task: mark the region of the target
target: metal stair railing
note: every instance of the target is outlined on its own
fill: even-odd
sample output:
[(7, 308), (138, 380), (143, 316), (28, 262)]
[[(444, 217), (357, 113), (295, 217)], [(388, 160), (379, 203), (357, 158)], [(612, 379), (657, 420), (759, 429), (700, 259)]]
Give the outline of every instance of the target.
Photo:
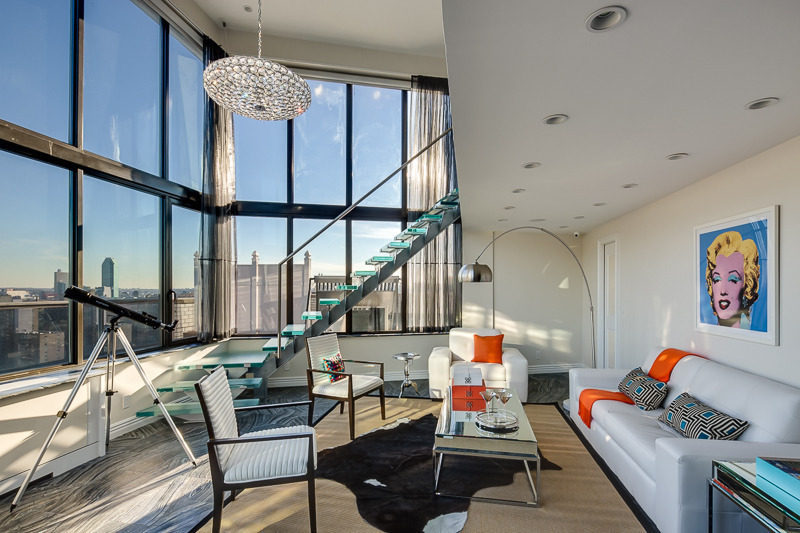
[(278, 360), (281, 356), (282, 314), (282, 267), (290, 260), (329, 228), (352, 212), (355, 208), (396, 175), (403, 170), (411, 163), (432, 147), (443, 138), (452, 132), (452, 127), (447, 129), (422, 149), (405, 161), (402, 165), (392, 172), (356, 201), (344, 210), (337, 216), (303, 243), (295, 248), (293, 252), (288, 255), (278, 263), (277, 272), (277, 280), (278, 284), (277, 293), (277, 342), (278, 346), (277, 353)]

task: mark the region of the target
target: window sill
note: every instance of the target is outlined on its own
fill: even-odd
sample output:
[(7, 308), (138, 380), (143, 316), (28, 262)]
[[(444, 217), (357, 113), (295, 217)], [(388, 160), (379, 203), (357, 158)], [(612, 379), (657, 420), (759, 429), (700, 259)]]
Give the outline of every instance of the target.
[[(72, 365), (67, 367), (61, 367), (51, 371), (23, 377), (10, 379), (0, 383), (0, 399), (8, 398), (77, 381), (85, 366)], [(184, 350), (198, 346), (198, 344), (189, 344), (178, 347), (136, 355), (140, 361)], [(97, 361), (86, 377), (94, 377), (105, 374), (107, 364), (105, 359)], [(129, 363), (129, 358), (125, 356), (115, 358), (115, 363)]]

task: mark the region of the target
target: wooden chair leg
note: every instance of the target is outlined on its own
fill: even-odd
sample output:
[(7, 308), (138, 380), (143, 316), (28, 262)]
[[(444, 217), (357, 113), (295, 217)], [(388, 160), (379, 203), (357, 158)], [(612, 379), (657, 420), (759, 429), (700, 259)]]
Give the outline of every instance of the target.
[(350, 437), (353, 441), (355, 437), (355, 418), (354, 399), (350, 398), (348, 406), (349, 423), (350, 429)]
[(380, 402), (382, 420), (386, 418), (385, 411), (385, 396), (384, 385), (382, 385), (381, 384), (379, 396), (380, 394)]
[(312, 426), (313, 425), (314, 405), (314, 401), (315, 401), (313, 396), (310, 397), (310, 402), (308, 414), (308, 426)]
[(344, 410), (345, 402), (341, 401), (339, 407), (340, 405), (340, 414), (343, 414), (344, 412)]
[(315, 493), (315, 479), (312, 477), (308, 482), (308, 494), (309, 506), (310, 528), (311, 533), (316, 533), (316, 516)]
[(213, 490), (213, 500), (214, 504), (213, 513), (213, 518), (212, 533), (220, 533), (223, 502), (223, 498), (224, 494), (222, 490), (217, 490), (215, 487)]

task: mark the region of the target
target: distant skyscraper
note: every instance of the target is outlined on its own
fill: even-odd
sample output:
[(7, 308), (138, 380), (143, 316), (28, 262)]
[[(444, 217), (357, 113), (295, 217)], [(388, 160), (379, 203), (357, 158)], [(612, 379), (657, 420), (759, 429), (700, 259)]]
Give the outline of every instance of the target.
[(115, 298), (119, 297), (119, 292), (118, 273), (115, 261), (110, 257), (106, 257), (102, 264), (102, 286), (111, 288), (111, 297)]
[(56, 299), (63, 299), (65, 291), (68, 285), (69, 281), (69, 272), (63, 272), (59, 268), (54, 274), (54, 291)]

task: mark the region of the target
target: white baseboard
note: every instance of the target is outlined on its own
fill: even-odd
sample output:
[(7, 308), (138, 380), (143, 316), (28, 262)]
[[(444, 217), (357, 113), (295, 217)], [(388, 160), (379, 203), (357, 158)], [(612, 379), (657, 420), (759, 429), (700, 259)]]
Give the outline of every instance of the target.
[(583, 368), (585, 365), (578, 363), (547, 363), (549, 364), (530, 365), (528, 368), (528, 375), (535, 374), (560, 373), (566, 373), (572, 368)]
[[(37, 469), (32, 482), (50, 474), (57, 476), (71, 469), (98, 457), (97, 450), (98, 448), (96, 443), (92, 443), (88, 445), (40, 464)], [(27, 470), (18, 474), (2, 480), (0, 480), (0, 494), (4, 494), (18, 488), (22, 483), (27, 474)]]

